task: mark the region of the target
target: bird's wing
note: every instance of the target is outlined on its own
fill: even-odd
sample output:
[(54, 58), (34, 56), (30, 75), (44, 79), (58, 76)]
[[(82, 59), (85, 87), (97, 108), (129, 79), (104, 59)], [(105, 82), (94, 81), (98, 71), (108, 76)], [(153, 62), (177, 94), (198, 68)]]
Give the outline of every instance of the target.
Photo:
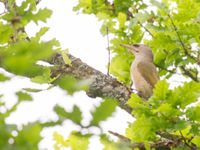
[(157, 82), (159, 79), (158, 73), (154, 64), (152, 63), (147, 62), (145, 61), (141, 61), (143, 62), (139, 62), (137, 66), (137, 68), (140, 73), (149, 84), (153, 87), (154, 87), (154, 86)]

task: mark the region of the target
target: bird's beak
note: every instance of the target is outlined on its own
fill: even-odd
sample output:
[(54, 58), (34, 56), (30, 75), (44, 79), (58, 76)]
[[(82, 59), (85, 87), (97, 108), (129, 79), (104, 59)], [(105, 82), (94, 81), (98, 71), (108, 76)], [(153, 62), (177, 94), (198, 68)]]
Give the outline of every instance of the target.
[(124, 44), (120, 44), (120, 46), (121, 46), (128, 49), (130, 51), (135, 51), (134, 47), (132, 45)]

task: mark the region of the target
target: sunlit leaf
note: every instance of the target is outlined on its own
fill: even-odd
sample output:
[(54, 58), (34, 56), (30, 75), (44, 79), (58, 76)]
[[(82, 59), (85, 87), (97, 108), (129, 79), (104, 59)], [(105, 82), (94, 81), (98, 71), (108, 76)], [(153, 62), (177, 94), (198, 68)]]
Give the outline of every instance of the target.
[(43, 70), (44, 70), (42, 75), (38, 76), (35, 77), (30, 80), (33, 82), (35, 82), (41, 84), (45, 83), (49, 83), (49, 82), (51, 79), (50, 75), (51, 77), (51, 72), (49, 68), (43, 68)]
[(123, 28), (125, 26), (126, 18), (127, 18), (126, 15), (127, 14), (121, 13), (118, 14), (119, 28)]
[(5, 75), (0, 73), (0, 81), (5, 81), (10, 80), (10, 77), (5, 76)]
[(44, 27), (42, 28), (41, 28), (39, 32), (36, 33), (36, 36), (31, 38), (31, 40), (35, 40), (39, 41), (41, 37), (42, 36), (50, 29), (48, 27)]
[(189, 82), (185, 82), (184, 85), (185, 86), (180, 86), (175, 88), (169, 98), (168, 101), (175, 107), (179, 106), (184, 109), (186, 106), (192, 103), (197, 101), (199, 99), (197, 99), (200, 95), (200, 84), (193, 81)]
[(198, 106), (194, 107), (191, 107), (187, 109), (186, 114), (186, 115), (189, 119), (190, 120), (192, 121), (196, 121), (200, 122), (200, 116), (199, 118), (200, 112), (200, 107)]
[(68, 51), (69, 50), (65, 50), (61, 51), (62, 56), (65, 63), (66, 64), (70, 65), (71, 67), (72, 63), (71, 65), (71, 60), (69, 59), (67, 55)]
[(89, 89), (90, 83), (92, 82), (92, 78), (90, 81), (90, 79), (86, 80), (79, 80), (72, 76), (66, 75), (61, 77), (53, 83), (55, 83), (55, 84), (60, 86), (62, 89), (66, 90), (68, 94), (72, 95), (74, 92), (83, 90), (86, 91)]
[(55, 106), (54, 109), (54, 110), (59, 116), (61, 120), (68, 119), (72, 120), (73, 122), (80, 125), (81, 123), (82, 117), (82, 113), (79, 108), (80, 107), (75, 106), (74, 105), (73, 110), (74, 111), (70, 112), (65, 111), (65, 109), (59, 106)]
[(73, 150), (87, 150), (88, 148), (90, 135), (82, 135), (81, 133), (74, 131), (70, 134), (69, 139), (69, 143), (72, 149)]
[(26, 100), (31, 101), (32, 99), (32, 98), (28, 93), (20, 92), (22, 91), (18, 92), (15, 94), (19, 97), (18, 98), (19, 101)]
[(14, 138), (16, 146), (17, 144), (19, 148), (20, 149), (25, 149), (27, 148), (31, 150), (35, 150), (38, 149), (38, 144), (42, 138), (40, 135), (40, 133), (42, 129), (39, 123), (31, 123), (25, 126), (23, 126), (22, 130), (18, 131), (18, 136), (17, 136)]
[(53, 133), (54, 139), (56, 142), (54, 145), (54, 148), (57, 150), (58, 150), (62, 147), (68, 147), (69, 145), (69, 141), (68, 140), (64, 140), (64, 137), (56, 132)]
[(106, 98), (102, 103), (101, 101), (101, 105), (97, 107), (96, 107), (95, 111), (92, 112), (92, 116), (93, 118), (90, 123), (91, 125), (98, 126), (100, 122), (100, 121), (104, 121), (109, 117), (110, 117), (115, 110), (115, 109), (117, 105), (114, 99), (108, 98)]
[(52, 11), (46, 8), (42, 9), (40, 9), (37, 14), (36, 13), (33, 17), (32, 15), (32, 19), (37, 25), (39, 20), (40, 21), (46, 22), (47, 18), (48, 18), (52, 15)]
[(22, 89), (28, 92), (38, 92), (42, 91), (42, 89), (38, 89), (28, 88), (24, 88)]
[(166, 80), (161, 80), (160, 82), (159, 80), (157, 84), (156, 84), (154, 89), (153, 90), (155, 99), (160, 100), (165, 100), (167, 98), (167, 94), (171, 91), (168, 90), (169, 86), (169, 83), (166, 82)]

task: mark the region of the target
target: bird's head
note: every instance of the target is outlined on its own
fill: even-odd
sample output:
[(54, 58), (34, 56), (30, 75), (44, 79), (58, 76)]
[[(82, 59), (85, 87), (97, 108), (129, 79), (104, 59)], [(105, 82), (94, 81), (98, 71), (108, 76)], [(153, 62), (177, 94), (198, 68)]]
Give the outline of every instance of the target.
[(148, 59), (153, 60), (153, 54), (151, 50), (147, 45), (141, 44), (135, 44), (131, 45), (125, 44), (120, 44), (120, 46), (127, 48), (129, 51), (133, 53), (136, 58), (139, 57), (143, 57)]

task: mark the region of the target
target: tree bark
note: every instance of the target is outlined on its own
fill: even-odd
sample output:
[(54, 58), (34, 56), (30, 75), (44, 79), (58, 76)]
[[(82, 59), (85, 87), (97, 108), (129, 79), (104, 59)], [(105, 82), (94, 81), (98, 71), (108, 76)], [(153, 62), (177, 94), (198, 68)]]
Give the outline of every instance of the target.
[(68, 56), (71, 61), (71, 65), (65, 64), (61, 54), (57, 53), (53, 55), (52, 59), (48, 62), (56, 66), (52, 68), (52, 77), (56, 77), (58, 74), (65, 75), (72, 75), (77, 78), (80, 79), (87, 79), (91, 80), (90, 88), (89, 89), (86, 93), (90, 98), (103, 97), (101, 98), (109, 97), (113, 98), (119, 103), (119, 107), (120, 107), (126, 111), (131, 114), (131, 109), (126, 103), (130, 97), (130, 96), (132, 92), (129, 86), (128, 88), (125, 83), (120, 83), (122, 82), (117, 81), (117, 79), (111, 76), (105, 74), (93, 68), (80, 60), (80, 59), (68, 54)]

